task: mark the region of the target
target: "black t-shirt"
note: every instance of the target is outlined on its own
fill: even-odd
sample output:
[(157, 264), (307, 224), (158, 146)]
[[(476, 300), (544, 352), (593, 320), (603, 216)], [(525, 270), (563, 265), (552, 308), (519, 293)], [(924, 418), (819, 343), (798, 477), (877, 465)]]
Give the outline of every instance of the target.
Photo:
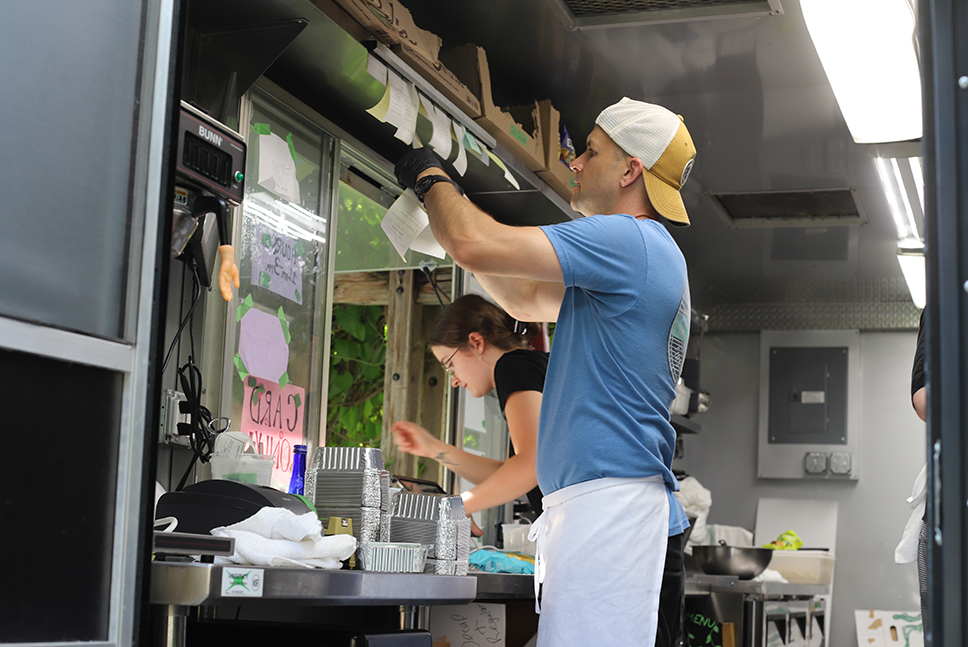
[(924, 311), (923, 309), (920, 317), (916, 349), (912, 371), (911, 390), (911, 396), (921, 388), (925, 386), (924, 362), (925, 349), (924, 348)]
[[(501, 410), (503, 415), (507, 400), (511, 394), (520, 391), (532, 391), (543, 392), (543, 388), (548, 364), (548, 354), (544, 352), (519, 349), (506, 353), (497, 361), (494, 371), (495, 383)], [(536, 514), (541, 514), (543, 508), (541, 504), (542, 494), (537, 486), (527, 494), (528, 499)], [(511, 442), (510, 455), (514, 455), (513, 441)]]

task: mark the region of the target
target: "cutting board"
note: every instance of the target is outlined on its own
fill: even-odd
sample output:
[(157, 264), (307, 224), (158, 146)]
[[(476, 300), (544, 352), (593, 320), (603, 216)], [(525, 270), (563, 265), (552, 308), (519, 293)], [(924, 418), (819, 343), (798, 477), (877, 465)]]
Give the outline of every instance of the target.
[(822, 500), (761, 498), (758, 503), (753, 545), (758, 546), (774, 541), (780, 534), (789, 530), (794, 530), (802, 540), (804, 548), (826, 548), (835, 555), (836, 545), (838, 502)]

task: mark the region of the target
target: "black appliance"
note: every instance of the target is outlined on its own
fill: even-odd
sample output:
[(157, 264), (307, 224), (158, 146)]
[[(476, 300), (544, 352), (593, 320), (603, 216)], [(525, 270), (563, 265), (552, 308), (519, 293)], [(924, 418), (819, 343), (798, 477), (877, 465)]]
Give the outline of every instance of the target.
[(180, 491), (166, 493), (160, 497), (156, 510), (156, 518), (173, 517), (179, 520), (175, 532), (209, 534), (212, 528), (231, 525), (247, 519), (264, 507), (284, 507), (300, 515), (313, 510), (306, 502), (298, 497), (269, 487), (227, 480), (207, 480), (191, 485)]
[(240, 135), (182, 100), (180, 107), (179, 121), (176, 139), (176, 181), (174, 214), (172, 228), (171, 256), (187, 262), (195, 261), (201, 285), (211, 288), (218, 246), (231, 244), (231, 233), (228, 219), (230, 206), (237, 206), (243, 200), (246, 145)]

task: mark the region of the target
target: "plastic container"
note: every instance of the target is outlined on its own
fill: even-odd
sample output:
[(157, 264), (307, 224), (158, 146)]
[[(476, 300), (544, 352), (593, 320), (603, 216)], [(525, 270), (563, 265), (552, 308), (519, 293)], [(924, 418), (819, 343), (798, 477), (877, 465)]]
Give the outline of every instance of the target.
[(212, 474), (212, 479), (229, 480), (263, 486), (269, 486), (271, 481), (271, 474), (275, 462), (273, 457), (256, 454), (238, 454), (222, 456), (214, 453), (210, 459)]
[(767, 568), (778, 571), (789, 583), (823, 585), (829, 585), (832, 581), (832, 576), (835, 560), (835, 556), (826, 551), (816, 550), (776, 550)]
[(528, 540), (528, 535), (531, 529), (531, 524), (502, 524), (503, 542), (504, 550), (511, 552), (520, 552), (528, 555), (535, 556), (536, 552), (536, 543)]

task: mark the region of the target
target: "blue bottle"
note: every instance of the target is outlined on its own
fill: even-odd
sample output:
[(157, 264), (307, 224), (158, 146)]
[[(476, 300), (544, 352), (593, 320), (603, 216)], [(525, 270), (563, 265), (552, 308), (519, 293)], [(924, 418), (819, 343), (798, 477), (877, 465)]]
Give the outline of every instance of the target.
[(292, 474), (288, 490), (288, 493), (302, 495), (304, 494), (304, 482), (306, 463), (307, 449), (307, 445), (294, 445), (293, 452)]

